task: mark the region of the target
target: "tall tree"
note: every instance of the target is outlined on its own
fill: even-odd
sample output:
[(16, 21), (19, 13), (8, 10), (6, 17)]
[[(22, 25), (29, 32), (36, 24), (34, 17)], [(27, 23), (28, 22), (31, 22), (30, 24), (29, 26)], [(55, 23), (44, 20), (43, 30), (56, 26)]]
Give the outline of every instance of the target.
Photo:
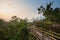
[(38, 8), (39, 15), (42, 11), (43, 13), (43, 14), (46, 18), (48, 20), (53, 22), (60, 23), (59, 19), (60, 21), (60, 8), (55, 8), (55, 9), (51, 7), (53, 3), (54, 2), (50, 2), (50, 3), (46, 5), (46, 8), (42, 6), (39, 7), (41, 8)]

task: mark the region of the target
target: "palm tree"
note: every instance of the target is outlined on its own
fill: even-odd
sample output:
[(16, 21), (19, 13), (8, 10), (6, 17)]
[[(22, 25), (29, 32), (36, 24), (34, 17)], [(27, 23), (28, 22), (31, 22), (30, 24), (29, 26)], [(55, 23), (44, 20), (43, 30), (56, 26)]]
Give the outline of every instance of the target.
[(60, 8), (55, 8), (55, 9), (51, 7), (53, 3), (54, 2), (50, 2), (50, 3), (46, 5), (46, 8), (42, 6), (39, 7), (41, 8), (38, 8), (39, 15), (42, 11), (43, 13), (43, 14), (46, 18), (46, 19), (50, 21), (54, 22), (58, 23), (56, 22), (60, 23), (59, 19), (60, 21)]

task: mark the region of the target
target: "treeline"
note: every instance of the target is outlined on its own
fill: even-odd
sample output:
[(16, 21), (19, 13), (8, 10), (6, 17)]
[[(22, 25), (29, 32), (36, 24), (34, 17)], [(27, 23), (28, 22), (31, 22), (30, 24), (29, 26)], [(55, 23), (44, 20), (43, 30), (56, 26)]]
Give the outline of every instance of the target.
[(54, 2), (47, 4), (46, 7), (41, 6), (38, 8), (38, 12), (39, 14), (43, 12), (43, 14), (46, 18), (42, 20), (37, 21), (35, 20), (32, 22), (28, 22), (28, 19), (20, 19), (19, 17), (15, 16), (11, 17), (12, 19), (10, 21), (6, 22), (5, 20), (1, 19), (0, 20), (0, 40), (36, 40), (36, 39), (29, 31), (28, 27), (32, 25), (36, 25), (37, 27), (41, 27), (43, 29), (47, 29), (45, 30), (52, 31), (58, 33), (60, 33), (60, 8), (53, 8), (51, 7), (53, 3)]
[(45, 6), (47, 7), (40, 6), (38, 9), (38, 14), (41, 14), (43, 11), (43, 14), (46, 18), (42, 20), (36, 21), (35, 19), (35, 25), (40, 27), (49, 31), (54, 31), (52, 32), (60, 33), (60, 8), (55, 7), (57, 8), (55, 8), (51, 7), (53, 3), (54, 2), (50, 2), (50, 3)]
[(29, 34), (28, 26), (29, 24), (28, 19), (20, 19), (19, 17), (15, 16), (13, 16), (11, 20), (7, 22), (5, 20), (1, 19), (0, 20), (0, 40), (29, 40), (29, 35), (28, 32)]

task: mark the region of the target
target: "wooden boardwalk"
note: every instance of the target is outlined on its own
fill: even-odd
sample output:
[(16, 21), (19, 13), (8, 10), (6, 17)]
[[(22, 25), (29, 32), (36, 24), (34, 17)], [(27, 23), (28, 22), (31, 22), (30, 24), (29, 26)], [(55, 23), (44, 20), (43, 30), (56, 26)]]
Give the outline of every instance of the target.
[(56, 38), (52, 37), (54, 35), (50, 36), (48, 35), (47, 32), (41, 30), (33, 25), (33, 26), (30, 27), (30, 32), (32, 32), (32, 33), (37, 39), (38, 40), (58, 40)]

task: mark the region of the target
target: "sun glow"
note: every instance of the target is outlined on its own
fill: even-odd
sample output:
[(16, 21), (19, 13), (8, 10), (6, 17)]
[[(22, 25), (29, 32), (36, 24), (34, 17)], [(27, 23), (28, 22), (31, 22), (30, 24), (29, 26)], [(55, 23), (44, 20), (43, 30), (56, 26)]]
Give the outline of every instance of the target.
[(4, 7), (0, 9), (1, 12), (6, 13), (10, 13), (14, 10), (12, 8)]
[[(26, 18), (31, 19), (38, 16), (37, 11), (36, 10), (38, 9), (35, 10), (34, 6), (33, 8), (32, 5), (30, 5), (24, 2), (21, 1), (23, 0), (16, 1), (18, 0), (0, 0), (0, 18), (7, 19), (11, 18), (13, 16), (17, 16), (23, 19)], [(39, 16), (40, 16), (40, 15), (39, 14)]]
[[(28, 5), (23, 3), (18, 3), (15, 1), (1, 1), (0, 4), (0, 19), (1, 17), (4, 18), (5, 16), (5, 19), (10, 18), (8, 17), (15, 16), (19, 16), (21, 18), (26, 18), (26, 17), (30, 18), (34, 15), (31, 15), (33, 10), (31, 10), (30, 6), (26, 6)], [(1, 16), (2, 15), (4, 16)], [(6, 17), (7, 17), (8, 18), (6, 18)]]
[(0, 4), (0, 12), (7, 13), (11, 13), (15, 11), (16, 6), (15, 5), (11, 5), (13, 4), (9, 1), (2, 1)]

